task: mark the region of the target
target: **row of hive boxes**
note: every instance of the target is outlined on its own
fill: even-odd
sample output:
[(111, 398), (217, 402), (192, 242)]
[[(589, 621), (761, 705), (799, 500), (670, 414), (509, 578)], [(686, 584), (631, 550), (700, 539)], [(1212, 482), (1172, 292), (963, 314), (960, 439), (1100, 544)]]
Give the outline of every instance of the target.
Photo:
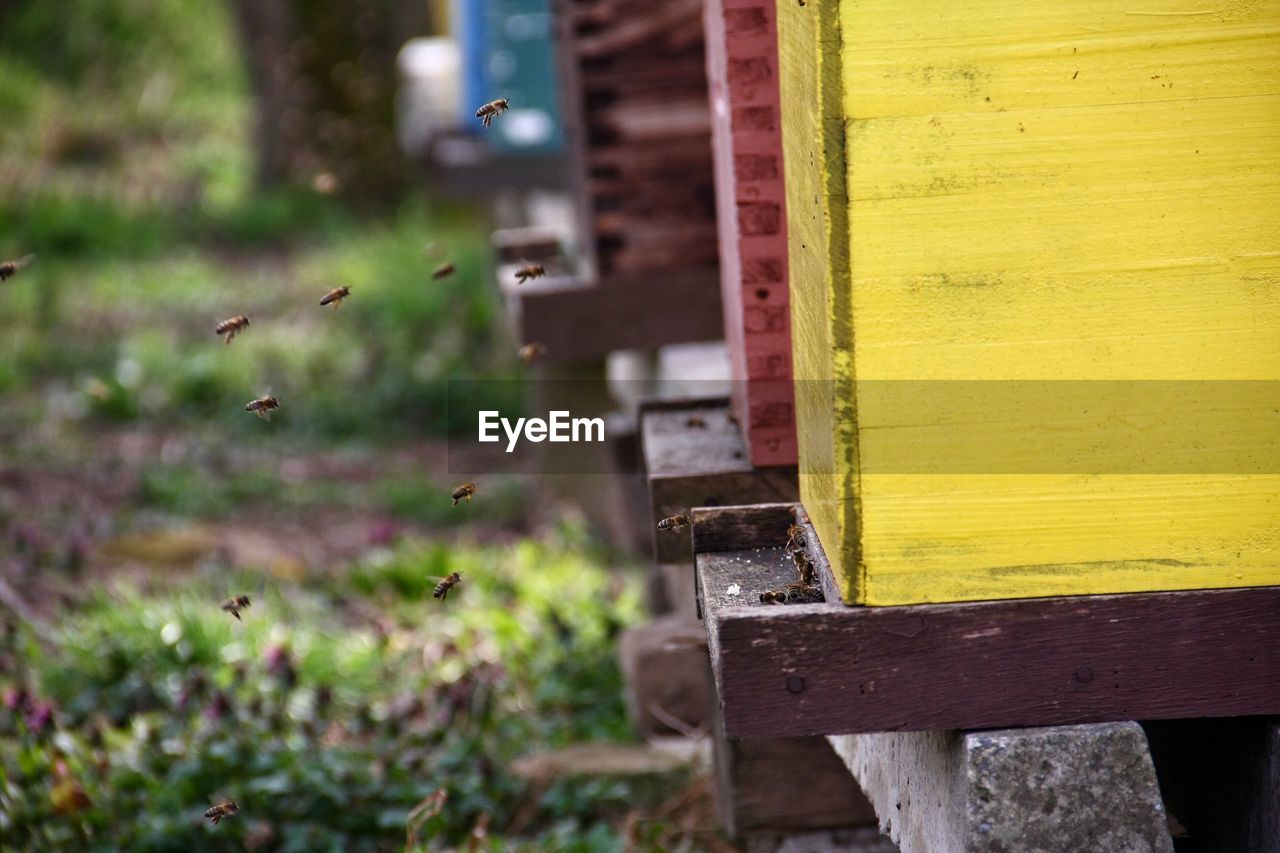
[(757, 466), (793, 463), (796, 435), (802, 497), (849, 603), (874, 605), (1280, 584), (1280, 61), (1280, 5), (1169, 0), (1147, 15), (1118, 0), (1048, 7), (991, 0), (919, 10), (915, 4), (826, 0), (708, 0), (706, 16), (726, 330), (736, 379), (734, 404)]

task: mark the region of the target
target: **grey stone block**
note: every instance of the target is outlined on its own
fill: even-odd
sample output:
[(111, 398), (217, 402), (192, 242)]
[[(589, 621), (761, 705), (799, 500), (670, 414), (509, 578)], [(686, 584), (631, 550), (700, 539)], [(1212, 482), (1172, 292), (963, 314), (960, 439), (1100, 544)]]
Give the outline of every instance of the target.
[(907, 853), (1073, 853), (1080, 850), (1113, 853), (1172, 853), (1173, 848), (1145, 736), (1136, 722), (977, 732), (925, 732), (838, 736), (829, 738), (873, 804), (883, 830)]

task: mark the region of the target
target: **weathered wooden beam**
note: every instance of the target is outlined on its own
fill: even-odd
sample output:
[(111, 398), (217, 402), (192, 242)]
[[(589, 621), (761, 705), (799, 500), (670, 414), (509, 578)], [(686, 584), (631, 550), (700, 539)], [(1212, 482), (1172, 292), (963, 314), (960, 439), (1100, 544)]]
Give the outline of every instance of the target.
[(719, 339), (721, 335), (720, 300), (715, 269), (661, 275), (608, 278), (594, 284), (570, 277), (539, 279), (519, 286), (505, 280), (501, 282), (520, 342), (539, 342), (546, 347), (545, 360), (554, 362), (598, 359), (613, 351), (627, 349), (654, 349), (670, 344)]
[[(797, 489), (795, 469), (782, 467), (759, 469), (752, 467), (738, 425), (731, 419), (727, 400), (693, 401), (686, 407), (642, 405), (640, 419), (642, 450), (649, 485), (653, 523), (672, 515), (689, 513), (692, 507), (796, 500)], [(689, 529), (672, 532), (654, 530), (655, 556), (659, 562), (688, 561), (692, 552)]]
[[(1071, 597), (878, 608), (848, 607), (836, 603), (761, 605), (758, 594), (795, 579), (781, 542), (773, 548), (744, 544), (741, 550), (695, 552), (699, 596), (728, 737), (764, 737), (908, 730), (974, 728), (1280, 713), (1280, 587)], [(693, 530), (709, 525), (711, 542), (736, 508), (694, 509)], [(810, 553), (823, 577), (831, 573), (804, 514)]]

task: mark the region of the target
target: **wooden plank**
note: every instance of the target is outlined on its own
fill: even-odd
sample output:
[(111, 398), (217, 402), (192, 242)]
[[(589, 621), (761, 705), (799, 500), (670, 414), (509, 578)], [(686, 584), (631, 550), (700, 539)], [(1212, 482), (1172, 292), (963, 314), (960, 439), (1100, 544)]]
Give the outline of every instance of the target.
[(600, 358), (617, 349), (655, 349), (668, 344), (719, 339), (721, 331), (719, 297), (715, 270), (705, 270), (605, 279), (595, 286), (576, 279), (535, 280), (521, 286), (502, 281), (520, 342), (541, 342), (547, 349), (544, 358), (550, 362), (579, 361)]
[[(785, 584), (791, 570), (782, 548), (748, 548), (695, 554), (699, 593), (728, 737), (748, 737), (1035, 725), (1280, 713), (1280, 587), (1050, 598), (882, 608), (848, 607), (837, 604), (761, 605), (758, 592)], [(694, 528), (726, 523), (695, 509)], [(821, 566), (821, 549), (810, 546), (810, 553)]]
[[(642, 450), (650, 492), (653, 524), (664, 517), (689, 513), (693, 507), (748, 503), (771, 503), (794, 500), (796, 495), (795, 470), (781, 467), (758, 469), (751, 466), (738, 426), (730, 419), (728, 406), (709, 407), (679, 411), (648, 411), (642, 414), (640, 426)], [(661, 563), (688, 560), (691, 553), (691, 533), (687, 528), (676, 532), (658, 531), (654, 528), (655, 556)], [(689, 417), (700, 418), (702, 425), (691, 425)]]
[[(1273, 3), (1240, 8), (1227, 0), (1174, 0), (1148, 15), (1119, 0), (1018, 9), (987, 0), (922, 17), (906, 3), (815, 1), (779, 4), (789, 237), (797, 379), (836, 379), (834, 390), (806, 384), (798, 390), (802, 494), (853, 603), (881, 605), (1280, 583), (1280, 482), (1268, 453), (1252, 469), (1139, 473), (1120, 468), (1068, 473), (983, 471), (971, 476), (898, 472), (885, 465), (884, 443), (938, 417), (925, 405), (905, 417), (864, 391), (873, 380), (1280, 380), (1280, 171), (1280, 66), (1266, 58), (1280, 54), (1280, 7)], [(1023, 412), (992, 410), (992, 423), (1031, 441), (1055, 435), (1095, 439), (1093, 457), (1107, 459), (1118, 451), (1108, 435), (1033, 406)], [(1113, 417), (1112, 426), (1143, 423), (1146, 455), (1161, 459), (1188, 445), (1186, 409), (1168, 400)], [(1237, 424), (1200, 448), (1205, 457), (1249, 449), (1275, 405), (1261, 397), (1240, 410)]]
[[(793, 465), (797, 462), (791, 359), (792, 352), (787, 274), (787, 223), (783, 177), (781, 127), (776, 119), (772, 122), (748, 121), (744, 117), (767, 111), (777, 116), (780, 111), (775, 3), (771, 0), (749, 3), (706, 0), (707, 78), (710, 89), (722, 298), (727, 343), (734, 380), (734, 409), (742, 426), (751, 459), (756, 466)], [(778, 269), (777, 279), (769, 284), (744, 282), (744, 265), (764, 262)]]
[(792, 503), (769, 503), (763, 504), (700, 508), (696, 513), (696, 523), (693, 528), (693, 549), (697, 553), (765, 548), (780, 548), (785, 544), (789, 527), (796, 522), (796, 505)]
[(799, 831), (843, 827), (872, 826), (877, 822), (875, 812), (845, 765), (824, 737), (799, 738), (713, 739), (713, 758), (717, 788), (717, 811), (729, 834), (734, 837), (765, 831)]

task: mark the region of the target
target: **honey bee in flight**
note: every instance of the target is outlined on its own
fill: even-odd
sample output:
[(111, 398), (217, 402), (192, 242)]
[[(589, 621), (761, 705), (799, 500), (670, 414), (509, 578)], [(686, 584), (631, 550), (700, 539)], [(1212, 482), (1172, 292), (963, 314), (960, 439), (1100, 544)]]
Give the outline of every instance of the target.
[(531, 342), (521, 346), (517, 352), (518, 357), (525, 363), (529, 363), (540, 357), (546, 353), (546, 348), (543, 344), (535, 342)]
[(249, 317), (242, 315), (238, 315), (218, 323), (215, 329), (215, 333), (220, 336), (225, 335), (224, 343), (229, 345), (234, 337), (250, 325)]
[(35, 258), (35, 254), (29, 254), (19, 259), (0, 263), (0, 281), (5, 281), (12, 277), (20, 270), (31, 263)]
[(432, 274), (433, 280), (440, 280), (453, 275), (456, 270), (455, 264), (451, 262), (447, 262), (442, 264), (435, 269)]
[(475, 483), (464, 483), (453, 490), (451, 494), (454, 506), (464, 499), (469, 503), (477, 490)]
[(218, 798), (214, 799), (214, 805), (204, 812), (204, 816), (210, 820), (213, 825), (217, 825), (223, 818), (232, 816), (237, 814), (239, 810), (237, 803), (233, 800), (222, 798)]
[(509, 106), (508, 100), (504, 98), (495, 100), (487, 103), (478, 108), (475, 114), (476, 118), (481, 118), (484, 126), (489, 127), (494, 118), (507, 110)]
[(687, 515), (681, 514), (671, 516), (661, 519), (657, 524), (657, 530), (676, 532), (690, 524), (690, 519)]
[(461, 572), (456, 571), (441, 580), (435, 587), (433, 593), (433, 598), (444, 600), (450, 591), (461, 582)]
[(527, 280), (545, 276), (545, 269), (543, 265), (539, 264), (527, 264), (516, 270), (515, 274), (518, 284), (524, 284)]
[(245, 595), (241, 595), (229, 599), (223, 602), (220, 606), (221, 610), (231, 613), (237, 620), (241, 620), (240, 610), (248, 608), (251, 606), (250, 598)]
[(268, 413), (272, 410), (279, 408), (280, 404), (276, 397), (268, 395), (254, 400), (245, 405), (245, 411), (251, 412), (261, 418), (270, 420)]
[(348, 297), (351, 290), (349, 286), (341, 286), (330, 291), (321, 299), (319, 304), (323, 306), (332, 304), (335, 309), (341, 304), (342, 300)]

